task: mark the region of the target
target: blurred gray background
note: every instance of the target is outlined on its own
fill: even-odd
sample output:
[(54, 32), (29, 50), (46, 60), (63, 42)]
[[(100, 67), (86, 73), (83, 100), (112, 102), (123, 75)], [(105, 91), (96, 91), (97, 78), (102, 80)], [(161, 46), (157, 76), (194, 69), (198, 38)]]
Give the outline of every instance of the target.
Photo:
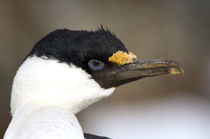
[(38, 0), (34, 1), (26, 0), (0, 0), (0, 105), (0, 136), (3, 135), (11, 118), (9, 104), (12, 81), (16, 71), (26, 55), (37, 41), (46, 34), (56, 29), (66, 28), (74, 30), (93, 30), (98, 28), (101, 24), (116, 34), (126, 46), (131, 51), (137, 55), (140, 59), (172, 59), (177, 61), (183, 65), (186, 74), (179, 76), (163, 76), (141, 80), (119, 87), (112, 96), (91, 106), (77, 115), (79, 119), (84, 131), (107, 136), (117, 139), (170, 139), (208, 139), (210, 136), (210, 88), (209, 84), (210, 80), (210, 0), (176, 0), (172, 1), (164, 0), (155, 1), (139, 0), (44, 0)]

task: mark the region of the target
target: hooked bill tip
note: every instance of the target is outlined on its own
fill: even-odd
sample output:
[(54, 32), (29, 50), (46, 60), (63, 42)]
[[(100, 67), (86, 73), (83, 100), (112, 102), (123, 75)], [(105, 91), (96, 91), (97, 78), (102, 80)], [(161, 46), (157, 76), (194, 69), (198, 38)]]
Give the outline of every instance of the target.
[(184, 74), (184, 70), (180, 67), (171, 67), (169, 73), (173, 75)]

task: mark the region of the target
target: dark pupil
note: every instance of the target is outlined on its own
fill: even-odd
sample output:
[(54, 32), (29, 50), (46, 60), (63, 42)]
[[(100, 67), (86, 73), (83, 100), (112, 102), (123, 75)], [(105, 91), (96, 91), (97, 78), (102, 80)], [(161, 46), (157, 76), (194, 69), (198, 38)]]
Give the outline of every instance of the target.
[(94, 60), (93, 62), (92, 60), (92, 64), (96, 67), (100, 65), (100, 62)]

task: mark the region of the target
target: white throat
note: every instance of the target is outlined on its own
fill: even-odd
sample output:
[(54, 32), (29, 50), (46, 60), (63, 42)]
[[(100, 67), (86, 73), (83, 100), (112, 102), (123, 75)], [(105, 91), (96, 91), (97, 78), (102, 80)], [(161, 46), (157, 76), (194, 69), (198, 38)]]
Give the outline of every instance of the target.
[(39, 102), (43, 105), (50, 106), (48, 105), (58, 106), (62, 107), (70, 111), (75, 114), (85, 108), (89, 105), (99, 100), (112, 94), (115, 88), (105, 89), (100, 87), (100, 86), (95, 80), (91, 78), (91, 76), (82, 69), (73, 65), (74, 64), (69, 65), (65, 63), (60, 63), (54, 59), (48, 59), (34, 56), (32, 57), (28, 57), (20, 67), (18, 70), (13, 82), (11, 98), (11, 112), (13, 116), (19, 107), (25, 103), (30, 102)]

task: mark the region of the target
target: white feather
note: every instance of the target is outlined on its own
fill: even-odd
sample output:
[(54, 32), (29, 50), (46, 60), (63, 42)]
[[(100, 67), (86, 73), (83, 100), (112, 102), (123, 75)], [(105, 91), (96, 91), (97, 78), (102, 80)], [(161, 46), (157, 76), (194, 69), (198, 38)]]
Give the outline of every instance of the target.
[(32, 138), (41, 139), (47, 139), (47, 137), (53, 139), (59, 138), (60, 139), (80, 139), (84, 138), (82, 132), (76, 117), (73, 115), (85, 108), (89, 105), (99, 100), (112, 94), (115, 88), (105, 89), (101, 88), (99, 84), (93, 79), (92, 79), (90, 75), (80, 68), (79, 68), (74, 65), (69, 65), (65, 63), (60, 63), (54, 59), (46, 59), (34, 56), (27, 58), (18, 70), (13, 82), (11, 98), (11, 111), (13, 118), (5, 135), (4, 139), (34, 139)]
[(4, 138), (7, 139), (84, 139), (83, 134), (83, 132), (76, 117), (69, 111), (61, 107), (53, 106), (43, 106), (43, 104), (39, 103), (33, 103), (29, 103), (23, 104), (15, 113), (7, 131)]

